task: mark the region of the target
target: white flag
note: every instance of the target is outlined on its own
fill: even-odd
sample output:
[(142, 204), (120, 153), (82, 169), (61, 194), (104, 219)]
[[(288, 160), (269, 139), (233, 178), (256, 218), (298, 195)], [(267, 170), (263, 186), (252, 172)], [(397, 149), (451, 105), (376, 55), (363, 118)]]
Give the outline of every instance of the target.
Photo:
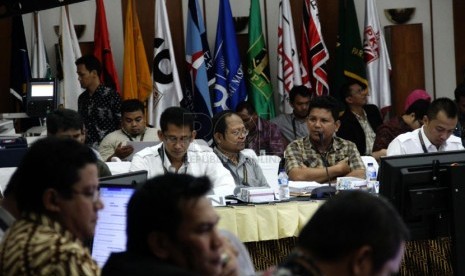
[(33, 17), (32, 24), (32, 38), (31, 40), (33, 44), (32, 51), (31, 72), (32, 78), (47, 78), (51, 77), (51, 70), (48, 61), (47, 57), (41, 29), (40, 17), (39, 12), (32, 13)]
[(61, 88), (60, 104), (64, 104), (64, 107), (70, 109), (77, 110), (77, 104), (78, 96), (82, 93), (82, 89), (78, 80), (77, 69), (75, 63), (77, 58), (81, 57), (81, 53), (72, 21), (70, 16), (68, 23), (68, 18), (65, 6), (61, 6), (61, 13), (60, 35), (61, 45), (61, 62), (63, 73), (63, 84)]
[(161, 114), (166, 108), (174, 106), (180, 106), (180, 102), (183, 98), (183, 95), (179, 79), (175, 58), (168, 18), (165, 4), (165, 0), (157, 0), (155, 8), (155, 32), (153, 66), (152, 70), (154, 86), (154, 93), (152, 93), (149, 99), (148, 115), (149, 123), (153, 125), (157, 128), (160, 128), (159, 121)]
[(390, 61), (385, 41), (379, 21), (375, 0), (366, 0), (365, 22), (364, 35), (364, 58), (367, 70), (367, 77), (370, 91), (369, 102), (378, 106), (384, 115), (388, 111), (391, 105), (391, 99), (390, 82), (389, 78), (391, 67)]
[[(292, 108), (289, 103), (289, 91), (295, 86), (302, 85), (302, 77), (308, 78), (306, 71), (301, 66), (299, 59), (298, 54), (294, 31), (292, 13), (291, 15), (289, 0), (282, 0), (279, 5), (280, 9), (278, 31), (278, 88), (281, 97), (279, 107), (282, 113), (292, 113)], [(310, 84), (306, 83), (307, 87)]]

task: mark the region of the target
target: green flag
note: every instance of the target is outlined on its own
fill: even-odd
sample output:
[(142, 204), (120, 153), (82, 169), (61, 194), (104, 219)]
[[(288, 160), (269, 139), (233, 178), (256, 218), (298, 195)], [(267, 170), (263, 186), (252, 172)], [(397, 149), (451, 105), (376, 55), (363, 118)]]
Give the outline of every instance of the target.
[(269, 119), (275, 117), (275, 111), (273, 93), (269, 75), (269, 60), (261, 25), (261, 17), (259, 0), (251, 0), (250, 14), (249, 19), (249, 47), (247, 53), (247, 77), (249, 88), (249, 96), (251, 99), (258, 115), (265, 119)]
[(339, 94), (341, 88), (348, 78), (356, 80), (367, 86), (367, 82), (365, 64), (363, 54), (363, 48), (354, 4), (353, 0), (339, 0), (339, 22), (338, 39), (336, 49), (336, 57), (334, 77), (331, 91), (335, 91), (331, 94), (336, 97), (342, 100), (342, 95)]

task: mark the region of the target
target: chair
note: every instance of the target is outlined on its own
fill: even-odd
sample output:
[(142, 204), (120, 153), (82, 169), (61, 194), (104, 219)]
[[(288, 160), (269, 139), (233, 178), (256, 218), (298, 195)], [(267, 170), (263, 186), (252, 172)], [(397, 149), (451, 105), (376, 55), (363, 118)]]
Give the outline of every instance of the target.
[(361, 157), (366, 169), (368, 167), (368, 163), (373, 163), (373, 165), (376, 171), (376, 175), (378, 175), (379, 164), (378, 163), (374, 157), (370, 156), (361, 156)]

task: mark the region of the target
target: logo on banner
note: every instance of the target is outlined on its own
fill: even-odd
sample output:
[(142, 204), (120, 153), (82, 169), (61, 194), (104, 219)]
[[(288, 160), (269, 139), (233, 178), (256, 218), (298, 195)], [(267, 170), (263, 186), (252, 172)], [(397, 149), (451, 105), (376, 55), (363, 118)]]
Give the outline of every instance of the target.
[(380, 36), (379, 32), (375, 32), (373, 28), (371, 26), (367, 26), (364, 31), (365, 38), (364, 45), (364, 57), (365, 61), (367, 64), (372, 62), (378, 59), (379, 57), (379, 42)]

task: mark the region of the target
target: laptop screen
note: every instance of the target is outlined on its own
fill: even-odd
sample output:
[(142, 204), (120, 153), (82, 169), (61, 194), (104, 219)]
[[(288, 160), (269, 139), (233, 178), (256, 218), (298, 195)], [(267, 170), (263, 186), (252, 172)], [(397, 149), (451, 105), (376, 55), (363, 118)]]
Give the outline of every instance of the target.
[(98, 217), (91, 249), (93, 259), (97, 261), (98, 265), (102, 268), (105, 263), (112, 252), (126, 251), (126, 215), (127, 205), (131, 196), (134, 192), (135, 188), (127, 185), (109, 184), (100, 184), (100, 197), (105, 207), (98, 213)]

